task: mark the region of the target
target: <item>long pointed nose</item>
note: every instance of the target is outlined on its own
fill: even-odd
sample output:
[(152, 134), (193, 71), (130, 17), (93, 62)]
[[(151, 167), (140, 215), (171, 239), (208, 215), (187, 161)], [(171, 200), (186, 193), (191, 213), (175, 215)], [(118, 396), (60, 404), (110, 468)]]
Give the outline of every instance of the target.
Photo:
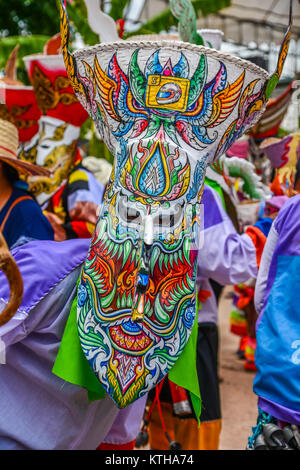
[(144, 318), (145, 299), (145, 295), (148, 287), (149, 279), (149, 270), (151, 254), (152, 250), (151, 250), (153, 242), (153, 220), (151, 215), (146, 215), (144, 221), (144, 231), (142, 244), (141, 249), (141, 254), (139, 262), (139, 266), (136, 278), (135, 286), (134, 299), (132, 313), (132, 320), (135, 322), (142, 322)]

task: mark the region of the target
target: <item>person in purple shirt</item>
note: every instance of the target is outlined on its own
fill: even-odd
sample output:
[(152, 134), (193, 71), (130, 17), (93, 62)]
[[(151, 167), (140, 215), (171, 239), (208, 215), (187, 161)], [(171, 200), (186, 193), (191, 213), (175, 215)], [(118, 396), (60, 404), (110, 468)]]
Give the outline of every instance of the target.
[(257, 344), (255, 359), (257, 371), (253, 386), (254, 393), (258, 396), (258, 414), (257, 425), (253, 429), (253, 433), (248, 442), (248, 449), (275, 449), (300, 448), (300, 402), (299, 398), (300, 382), (300, 304), (299, 300), (300, 284), (300, 194), (289, 199), (280, 210), (278, 215), (271, 228), (263, 253), (257, 280), (255, 295), (255, 306), (259, 316), (256, 324)]
[[(21, 304), (14, 316), (0, 328), (0, 450), (95, 450), (104, 441), (115, 446), (130, 442), (137, 436), (145, 405), (144, 397), (120, 411), (107, 393), (102, 399), (91, 400), (87, 389), (59, 378), (52, 371), (72, 304), (76, 295), (77, 281), (89, 248), (90, 239), (75, 239), (61, 242), (39, 240), (26, 243), (17, 247), (11, 251), (23, 278), (24, 294)], [(0, 270), (0, 311), (6, 306), (9, 296), (9, 290), (4, 274)]]

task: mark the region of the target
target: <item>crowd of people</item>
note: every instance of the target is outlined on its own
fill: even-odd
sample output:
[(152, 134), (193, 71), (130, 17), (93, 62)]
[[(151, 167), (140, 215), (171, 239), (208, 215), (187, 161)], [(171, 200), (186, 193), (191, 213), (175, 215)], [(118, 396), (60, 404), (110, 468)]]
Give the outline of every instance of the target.
[[(5, 344), (5, 360), (0, 366), (0, 449), (68, 449), (131, 450), (135, 448), (199, 450), (218, 450), (222, 424), (219, 379), (218, 313), (224, 285), (233, 285), (232, 312), (227, 327), (241, 338), (238, 354), (244, 361), (245, 369), (255, 372), (254, 391), (258, 397), (258, 418), (245, 449), (300, 448), (299, 374), (300, 352), (298, 289), (300, 285), (300, 185), (299, 132), (278, 138), (279, 122), (263, 132), (257, 128), (228, 147), (219, 159), (209, 166), (199, 192), (201, 226), (195, 273), (196, 294), (189, 294), (189, 308), (181, 310), (186, 322), (180, 331), (186, 336), (175, 370), (168, 366), (168, 372), (140, 395), (135, 388), (145, 372), (137, 349), (155, 337), (157, 341), (168, 336), (166, 315), (183, 303), (183, 292), (191, 278), (183, 274), (176, 291), (169, 291), (157, 273), (156, 261), (169, 282), (179, 275), (174, 266), (184, 267), (185, 259), (193, 260), (190, 247), (174, 255), (152, 250), (156, 227), (147, 211), (144, 239), (138, 264), (134, 262), (135, 251), (130, 244), (114, 244), (110, 239), (115, 232), (121, 241), (123, 227), (115, 222), (125, 217), (130, 223), (142, 215), (138, 210), (148, 187), (147, 207), (157, 204), (159, 193), (167, 200), (166, 189), (154, 188), (172, 170), (172, 183), (180, 198), (186, 189), (190, 168), (174, 164), (180, 153), (171, 154), (163, 140), (164, 124), (157, 128), (160, 147), (138, 141), (141, 169), (131, 153), (122, 175), (120, 170), (126, 134), (131, 127), (119, 110), (132, 98), (126, 88), (128, 81), (114, 57), (110, 63), (110, 76), (96, 63), (94, 76), (89, 63), (84, 64), (90, 83), (66, 70), (66, 40), (57, 36), (46, 44), (43, 53), (24, 58), (31, 86), (27, 88), (13, 76), (3, 76), (0, 84), (7, 98), (0, 107), (0, 230), (19, 269), (23, 280), (23, 297), (13, 317), (0, 327), (1, 344)], [(112, 134), (120, 139), (121, 153), (116, 153), (116, 163), (109, 178), (106, 161), (94, 161), (80, 147), (80, 131), (89, 114), (73, 92), (86, 85), (91, 97), (97, 84), (103, 101), (96, 104), (99, 133), (108, 127), (103, 107), (110, 105), (109, 116), (122, 124)], [(138, 328), (145, 317), (151, 317), (145, 294), (149, 282), (161, 284), (167, 311), (154, 301), (162, 327), (149, 338)], [(147, 63), (149, 77), (153, 66), (163, 80), (172, 75), (176, 86), (181, 79), (179, 68), (184, 69), (184, 54), (176, 65), (168, 61), (163, 69), (154, 53)], [(82, 321), (82, 310), (87, 308), (90, 278), (101, 299), (90, 307), (109, 332), (102, 343), (90, 311)], [(137, 136), (145, 129), (146, 121), (142, 95), (137, 87), (129, 111), (139, 115), (132, 131)], [(114, 194), (113, 183), (119, 178), (126, 183), (136, 198), (124, 210)], [(0, 272), (0, 307), (5, 307), (11, 294), (4, 273)], [(103, 374), (116, 384), (112, 398), (94, 371), (104, 369), (107, 361), (110, 365)], [(114, 312), (129, 307), (135, 320), (125, 324)], [(109, 292), (100, 269), (116, 276), (115, 287)], [(12, 107), (22, 107), (26, 92), (26, 115), (16, 118)], [(125, 294), (133, 274), (136, 278), (130, 305)], [(131, 74), (137, 73), (140, 83), (144, 83), (138, 63), (131, 59)], [(180, 217), (177, 207), (172, 213), (171, 224), (178, 229)], [(173, 162), (160, 164), (157, 147)], [(218, 77), (209, 87), (220, 93), (222, 79)], [(108, 355), (116, 342), (124, 355)], [(147, 95), (148, 105), (156, 110), (168, 104), (148, 104), (155, 99)], [(232, 95), (239, 93), (240, 81), (236, 80)], [(165, 90), (160, 99), (165, 103), (169, 96)], [(197, 319), (189, 325), (191, 309)], [(188, 142), (188, 130), (179, 135)], [(198, 139), (200, 135), (194, 124), (193, 131)], [(95, 276), (91, 270), (100, 265)], [(155, 154), (154, 163), (147, 157)], [(202, 143), (210, 142), (206, 134)], [(131, 363), (136, 363), (134, 376)], [(165, 206), (171, 214), (172, 205)]]

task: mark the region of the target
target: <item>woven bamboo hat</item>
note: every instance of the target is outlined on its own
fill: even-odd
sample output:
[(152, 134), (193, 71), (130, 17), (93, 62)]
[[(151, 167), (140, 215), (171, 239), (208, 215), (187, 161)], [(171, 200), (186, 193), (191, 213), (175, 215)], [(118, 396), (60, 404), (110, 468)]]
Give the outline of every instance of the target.
[(49, 176), (50, 172), (44, 168), (18, 159), (18, 148), (19, 144), (18, 131), (15, 125), (14, 125), (8, 121), (0, 119), (0, 162), (2, 161), (8, 164), (13, 167), (17, 170), (19, 174), (30, 175), (42, 175)]

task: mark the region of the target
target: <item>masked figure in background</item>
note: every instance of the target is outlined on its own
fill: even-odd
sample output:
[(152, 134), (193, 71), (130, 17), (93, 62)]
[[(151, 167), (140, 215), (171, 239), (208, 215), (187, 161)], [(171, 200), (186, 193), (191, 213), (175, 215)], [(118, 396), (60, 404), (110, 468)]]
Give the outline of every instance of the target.
[[(88, 116), (76, 98), (66, 73), (62, 55), (55, 53), (50, 41), (46, 46), (43, 54), (28, 56), (24, 58), (28, 73), (34, 89), (37, 102), (42, 115), (39, 121), (39, 132), (30, 142), (23, 146), (20, 156), (22, 160), (31, 162), (48, 169), (53, 174), (48, 178), (33, 177), (29, 181), (29, 188), (35, 196), (55, 231), (55, 240), (59, 241), (71, 238), (89, 238), (93, 232), (97, 217), (97, 208), (101, 202), (104, 188), (96, 179), (93, 174), (82, 165), (82, 157), (77, 146), (81, 127)], [(59, 46), (56, 39), (56, 53)]]

